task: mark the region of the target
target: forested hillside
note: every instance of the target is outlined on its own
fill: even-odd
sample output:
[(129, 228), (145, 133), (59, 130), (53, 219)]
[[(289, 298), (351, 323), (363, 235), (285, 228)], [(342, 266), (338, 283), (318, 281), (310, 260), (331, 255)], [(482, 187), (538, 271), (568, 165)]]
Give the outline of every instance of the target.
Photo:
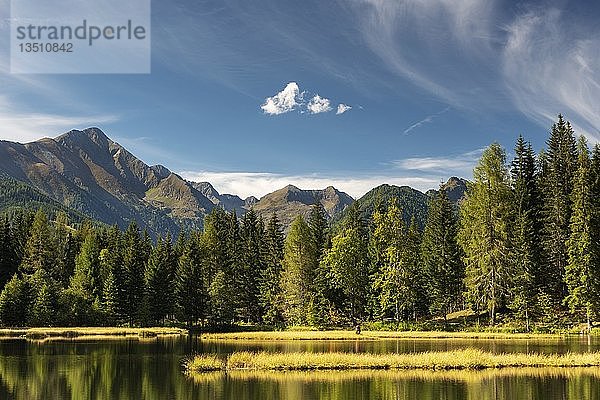
[[(592, 324), (600, 309), (600, 145), (590, 149), (583, 137), (577, 138), (569, 123), (560, 116), (552, 127), (546, 149), (537, 155), (521, 136), (516, 140), (514, 160), (507, 161), (505, 149), (495, 142), (483, 152), (458, 212), (443, 185), (421, 213), (426, 202), (408, 188), (379, 187), (347, 209), (334, 231), (321, 204), (314, 205), (307, 217), (297, 216), (284, 239), (283, 228), (276, 214), (263, 219), (251, 210), (241, 218), (216, 206), (206, 218), (203, 230), (192, 230), (175, 238), (165, 236), (153, 241), (132, 222), (126, 230), (83, 224), (73, 225), (64, 211), (48, 219), (45, 212), (12, 211), (0, 217), (0, 322), (5, 326), (38, 325), (145, 325), (178, 324), (218, 327), (242, 322), (273, 325), (337, 326), (376, 321), (415, 323), (436, 318), (442, 321), (452, 312), (468, 309), (486, 317), (490, 324), (509, 323), (521, 329), (552, 329), (582, 322)], [(414, 203), (401, 200), (405, 193)]]

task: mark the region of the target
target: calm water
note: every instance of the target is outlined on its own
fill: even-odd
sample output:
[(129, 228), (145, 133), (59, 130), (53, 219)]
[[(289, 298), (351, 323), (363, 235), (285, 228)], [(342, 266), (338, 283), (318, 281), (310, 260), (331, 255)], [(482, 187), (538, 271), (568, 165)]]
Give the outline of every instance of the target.
[(0, 340), (0, 399), (241, 399), (288, 399), (292, 400), (319, 399), (343, 400), (380, 399), (600, 399), (600, 368), (580, 369), (510, 369), (473, 372), (458, 371), (442, 372), (410, 371), (286, 372), (254, 372), (212, 373), (190, 380), (181, 371), (181, 359), (192, 352), (215, 352), (223, 354), (238, 350), (295, 351), (408, 352), (476, 347), (495, 352), (575, 352), (600, 351), (600, 340), (575, 337), (567, 339), (509, 341), (495, 340), (428, 340), (344, 341), (309, 341), (244, 343), (234, 342), (202, 342), (195, 338), (180, 337), (142, 341), (134, 340), (28, 342), (24, 340)]

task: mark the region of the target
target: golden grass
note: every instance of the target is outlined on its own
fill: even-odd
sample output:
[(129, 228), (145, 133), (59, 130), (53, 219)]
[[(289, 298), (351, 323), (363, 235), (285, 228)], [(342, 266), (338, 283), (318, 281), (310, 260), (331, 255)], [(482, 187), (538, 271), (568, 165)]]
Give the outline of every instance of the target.
[(197, 355), (187, 360), (185, 360), (184, 363), (185, 368), (189, 371), (198, 372), (202, 372), (219, 371), (225, 369), (225, 365), (224, 361), (215, 355)]
[[(496, 354), (476, 349), (465, 349), (443, 352), (438, 352), (374, 354), (368, 353), (345, 353), (341, 352), (321, 353), (299, 352), (281, 353), (255, 352), (236, 352), (229, 355), (222, 367), (227, 370), (275, 370), (298, 371), (318, 370), (391, 369), (457, 370), (475, 370), (491, 368), (522, 367), (583, 367), (600, 366), (600, 352), (593, 353), (543, 354), (510, 353)], [(183, 365), (189, 373), (202, 372), (204, 369), (195, 369), (194, 359), (199, 358), (199, 365), (203, 365), (214, 356), (199, 355), (193, 358)]]
[(105, 337), (138, 336), (136, 337), (144, 338), (168, 335), (178, 335), (187, 334), (187, 330), (179, 328), (167, 328), (163, 327), (147, 328), (106, 327), (85, 327), (63, 328), (51, 328), (8, 329), (0, 329), (0, 337), (23, 337), (34, 340), (38, 340), (52, 338), (63, 338), (92, 337), (96, 338)]
[(211, 333), (202, 335), (202, 339), (211, 340), (245, 340), (268, 341), (291, 340), (367, 340), (390, 339), (521, 339), (544, 338), (555, 338), (561, 336), (554, 334), (536, 334), (493, 332), (454, 332), (432, 331), (363, 331), (359, 336), (353, 331), (333, 330), (331, 331), (289, 331), (255, 332)]

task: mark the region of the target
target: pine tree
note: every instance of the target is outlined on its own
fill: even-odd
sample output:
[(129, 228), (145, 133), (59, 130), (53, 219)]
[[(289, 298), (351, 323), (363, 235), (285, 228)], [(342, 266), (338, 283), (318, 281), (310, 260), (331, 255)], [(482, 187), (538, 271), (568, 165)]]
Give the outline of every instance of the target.
[(100, 250), (98, 244), (96, 233), (91, 230), (87, 235), (75, 262), (75, 271), (71, 281), (71, 287), (80, 293), (84, 297), (89, 296), (90, 301), (94, 301), (101, 298), (102, 290), (102, 283), (100, 277)]
[(325, 209), (319, 202), (312, 206), (307, 221), (313, 242), (311, 246), (314, 250), (312, 257), (312, 268), (315, 272), (313, 283), (314, 295), (310, 312), (309, 323), (316, 326), (324, 326), (329, 322), (326, 314), (329, 307), (328, 296), (330, 289), (328, 283), (327, 270), (321, 267), (320, 263), (323, 257), (325, 252), (330, 244), (328, 240), (329, 231)]
[(29, 233), (29, 237), (25, 246), (23, 259), (20, 267), (20, 271), (25, 274), (32, 274), (36, 271), (41, 269), (49, 272), (54, 265), (53, 250), (53, 245), (51, 239), (51, 234), (47, 217), (43, 211), (39, 210), (36, 214)]
[(268, 324), (279, 324), (283, 322), (283, 316), (281, 310), (281, 276), (284, 245), (284, 238), (281, 226), (276, 214), (273, 213), (265, 231), (264, 248), (264, 269), (260, 281), (261, 304), (264, 311), (263, 317), (263, 321)]
[(314, 286), (315, 273), (313, 259), (315, 252), (313, 245), (312, 234), (309, 227), (302, 216), (298, 216), (293, 222), (285, 242), (284, 249), (284, 256), (282, 264), (283, 268), (281, 281), (284, 303), (284, 316), (288, 325), (304, 325), (308, 324), (314, 297)]
[(102, 299), (101, 308), (103, 315), (106, 324), (112, 326), (119, 323), (120, 318), (119, 299), (119, 293), (115, 276), (112, 270), (109, 270), (108, 274), (104, 280), (104, 285), (102, 295)]
[(31, 307), (30, 320), (31, 325), (36, 326), (53, 326), (56, 319), (56, 300), (53, 292), (46, 283), (43, 283), (39, 289)]
[(263, 273), (263, 230), (256, 214), (252, 209), (243, 216), (240, 231), (241, 248), (242, 252), (241, 273), (241, 290), (239, 294), (243, 312), (242, 313), (244, 319), (248, 322), (259, 322), (262, 315), (262, 311), (260, 305), (260, 293), (259, 282), (260, 278)]
[(72, 229), (69, 225), (68, 215), (64, 212), (59, 212), (56, 217), (53, 242), (55, 245), (56, 264), (53, 269), (52, 277), (64, 287), (68, 286), (70, 276), (73, 274), (75, 267), (74, 261), (77, 254), (77, 243), (73, 236)]
[(144, 317), (144, 312), (145, 274), (145, 248), (137, 225), (134, 220), (128, 227), (124, 235), (123, 261), (126, 285), (126, 299), (125, 304), (126, 308), (125, 313), (128, 320), (131, 325), (141, 323)]
[(474, 171), (474, 182), (469, 186), (466, 198), (461, 204), (461, 226), (458, 238), (465, 256), (467, 296), (476, 309), (485, 308), (489, 311), (491, 324), (495, 324), (497, 309), (505, 304), (510, 292), (514, 275), (512, 239), (510, 229), (513, 223), (511, 219), (512, 196), (505, 152), (498, 143), (494, 143), (486, 149)]
[(571, 193), (577, 166), (577, 156), (575, 135), (570, 125), (560, 114), (557, 122), (553, 125), (550, 137), (547, 143), (548, 147), (544, 162), (543, 194), (544, 198), (543, 212), (544, 224), (544, 236), (543, 241), (545, 263), (543, 281), (541, 290), (555, 305), (559, 305), (567, 293), (564, 281), (565, 269), (569, 258), (568, 254), (567, 241), (570, 235), (570, 222), (572, 206)]
[(461, 259), (461, 252), (457, 242), (458, 226), (458, 221), (451, 202), (448, 197), (445, 189), (442, 186), (428, 208), (428, 217), (424, 233), (421, 252), (422, 256), (423, 268), (427, 277), (431, 314), (441, 316), (446, 320), (446, 315), (459, 309), (461, 305), (461, 296), (463, 289), (464, 265)]
[(0, 322), (5, 326), (24, 326), (27, 318), (27, 312), (29, 308), (29, 289), (26, 282), (15, 274), (5, 286), (0, 295)]
[(170, 278), (171, 273), (170, 268), (171, 259), (170, 261), (166, 241), (159, 237), (155, 246), (151, 252), (146, 271), (146, 300), (148, 307), (148, 316), (150, 324), (157, 324), (163, 322), (169, 311), (170, 305), (170, 297), (169, 292), (172, 285)]
[(588, 330), (591, 330), (591, 320), (593, 313), (597, 311), (600, 300), (600, 291), (598, 285), (600, 278), (597, 265), (592, 264), (593, 259), (591, 242), (592, 220), (592, 199), (591, 164), (586, 139), (581, 135), (578, 145), (578, 169), (574, 178), (574, 187), (572, 193), (572, 212), (570, 222), (570, 236), (567, 242), (569, 257), (565, 273), (565, 280), (569, 293), (565, 300), (572, 312), (583, 310), (586, 316)]
[(18, 270), (17, 259), (15, 245), (15, 241), (12, 235), (11, 224), (8, 215), (0, 216), (0, 291)]
[(208, 297), (208, 289), (203, 269), (204, 256), (202, 246), (199, 242), (200, 238), (195, 234), (190, 239), (184, 253), (179, 261), (179, 266), (177, 272), (177, 279), (176, 294), (178, 313), (181, 321), (185, 321), (190, 328), (200, 320), (201, 325), (208, 315), (209, 298)]
[(322, 262), (323, 267), (327, 269), (332, 286), (341, 292), (343, 297), (337, 306), (349, 319), (353, 325), (364, 319), (367, 305), (369, 289), (369, 273), (368, 238), (360, 227), (352, 226), (344, 229), (332, 239), (332, 247), (325, 255)]
[(541, 240), (542, 236), (541, 199), (538, 187), (538, 179), (535, 156), (530, 144), (520, 135), (515, 146), (515, 157), (513, 161), (511, 170), (514, 198), (515, 224), (514, 228), (515, 268), (514, 304), (526, 321), (526, 327), (529, 332), (530, 311), (536, 306), (538, 290), (544, 285), (544, 274), (542, 258), (542, 247)]

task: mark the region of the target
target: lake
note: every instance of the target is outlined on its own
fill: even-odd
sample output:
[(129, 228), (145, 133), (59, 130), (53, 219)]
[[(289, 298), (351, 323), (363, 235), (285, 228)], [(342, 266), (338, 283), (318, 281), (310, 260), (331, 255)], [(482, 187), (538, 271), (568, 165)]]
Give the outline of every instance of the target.
[(319, 399), (335, 400), (390, 399), (600, 399), (600, 368), (563, 369), (557, 368), (489, 370), (479, 371), (339, 371), (305, 372), (249, 372), (211, 373), (190, 378), (182, 374), (181, 361), (187, 355), (200, 352), (225, 354), (241, 350), (286, 351), (337, 351), (381, 353), (388, 352), (417, 352), (429, 350), (447, 350), (474, 347), (493, 352), (528, 352), (553, 353), (600, 351), (600, 338), (578, 337), (510, 340), (488, 339), (467, 340), (461, 339), (403, 339), (399, 340), (247, 342), (237, 341), (203, 341), (195, 337), (182, 336), (151, 339), (83, 339), (36, 342), (18, 339), (0, 339), (0, 399), (210, 399), (288, 399), (292, 400)]

